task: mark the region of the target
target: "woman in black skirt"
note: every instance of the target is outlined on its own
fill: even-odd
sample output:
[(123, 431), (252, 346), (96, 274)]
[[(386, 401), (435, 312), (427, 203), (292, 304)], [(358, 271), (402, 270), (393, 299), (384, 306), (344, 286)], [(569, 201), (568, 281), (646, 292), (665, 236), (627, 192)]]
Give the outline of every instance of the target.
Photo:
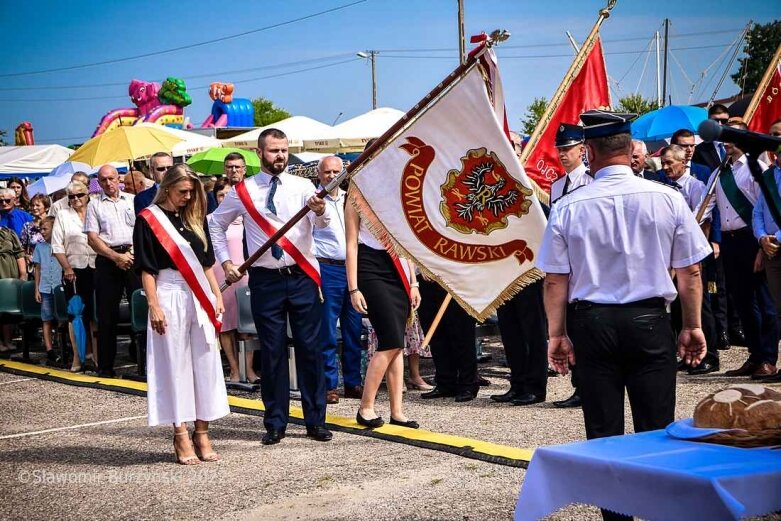
[[(359, 424), (371, 428), (381, 427), (385, 422), (375, 411), (375, 398), (383, 377), (387, 375), (387, 382), (390, 404), (390, 424), (418, 429), (418, 423), (404, 416), (402, 405), (403, 381), (403, 351), (407, 319), (420, 303), (420, 294), (411, 268), (404, 276), (408, 278), (410, 290), (408, 294), (403, 280), (391, 257), (384, 247), (369, 231), (352, 204), (347, 204), (345, 211), (346, 245), (346, 264), (348, 288), (353, 307), (362, 314), (367, 314), (377, 334), (378, 342), (377, 350), (367, 368), (363, 393), (356, 420)], [(408, 262), (402, 258), (398, 260), (403, 264)]]

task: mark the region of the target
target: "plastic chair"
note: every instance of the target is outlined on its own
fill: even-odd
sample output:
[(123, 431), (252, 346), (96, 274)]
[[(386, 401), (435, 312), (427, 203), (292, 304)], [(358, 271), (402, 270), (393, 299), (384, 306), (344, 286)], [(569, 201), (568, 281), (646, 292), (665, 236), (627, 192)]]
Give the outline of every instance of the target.
[(236, 289), (238, 321), (237, 326), (237, 333), (254, 337), (250, 339), (243, 337), (237, 338), (239, 371), (240, 382), (226, 382), (226, 386), (233, 389), (237, 389), (249, 391), (255, 391), (259, 389), (259, 385), (248, 382), (247, 377), (246, 354), (247, 350), (258, 350), (260, 346), (254, 321), (251, 308), (250, 291), (248, 287), (244, 287)]
[(21, 300), (21, 287), (26, 282), (19, 279), (6, 278), (0, 280), (0, 320), (5, 323), (17, 323), (23, 321), (23, 312)]
[[(135, 335), (136, 343), (137, 373), (139, 377), (145, 377), (146, 361), (146, 336), (148, 321), (148, 301), (143, 289), (137, 289), (132, 293), (129, 304), (130, 324), (131, 332)], [(120, 315), (123, 309), (120, 306)]]

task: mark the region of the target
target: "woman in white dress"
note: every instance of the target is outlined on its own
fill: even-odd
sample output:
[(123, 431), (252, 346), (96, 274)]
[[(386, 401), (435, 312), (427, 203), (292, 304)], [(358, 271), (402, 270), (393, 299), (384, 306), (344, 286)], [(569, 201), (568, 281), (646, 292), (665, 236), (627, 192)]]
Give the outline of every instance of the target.
[[(150, 426), (174, 423), (174, 447), (178, 463), (187, 465), (220, 459), (212, 448), (208, 435), (209, 422), (229, 414), (229, 409), (216, 337), (220, 327), (219, 319), (223, 311), (223, 301), (212, 269), (215, 259), (206, 221), (206, 196), (201, 182), (188, 165), (177, 165), (168, 170), (151, 205), (139, 214), (134, 231), (135, 268), (139, 271), (149, 305), (149, 324), (147, 342), (148, 419)], [(187, 428), (188, 421), (195, 421), (195, 430), (191, 441)]]

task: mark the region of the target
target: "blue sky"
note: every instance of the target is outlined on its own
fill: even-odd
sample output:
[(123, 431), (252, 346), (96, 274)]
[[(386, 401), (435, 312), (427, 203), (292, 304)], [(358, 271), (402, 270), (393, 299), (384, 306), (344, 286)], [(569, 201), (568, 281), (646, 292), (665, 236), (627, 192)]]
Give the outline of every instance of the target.
[[(21, 121), (32, 121), (37, 142), (71, 143), (85, 141), (108, 110), (130, 106), (126, 87), (132, 78), (158, 82), (169, 76), (184, 77), (193, 100), (185, 114), (198, 126), (210, 112), (211, 102), (205, 87), (212, 81), (234, 82), (237, 97), (265, 96), (293, 114), (309, 116), (329, 124), (341, 113), (340, 122), (371, 109), (371, 77), (368, 63), (354, 55), (360, 50), (377, 49), (378, 105), (407, 110), (457, 65), (457, 0), (400, 1), (368, 0), (330, 13), (229, 40), (117, 63), (39, 74), (18, 74), (113, 60), (193, 44), (265, 27), (349, 4), (358, 0), (208, 2), (199, 0), (180, 2), (137, 0), (132, 2), (20, 1), (0, 0), (0, 128), (12, 132)], [(613, 97), (640, 92), (647, 96), (655, 93), (655, 54), (643, 53), (665, 16), (671, 19), (671, 93), (675, 104), (707, 100), (731, 52), (726, 51), (750, 18), (762, 24), (781, 16), (779, 0), (708, 1), (620, 0), (601, 30), (609, 75), (615, 81)], [(498, 51), (511, 127), (515, 129), (533, 97), (550, 97), (573, 59), (564, 31), (570, 31), (578, 42), (586, 37), (605, 1), (464, 0), (466, 36), (503, 27), (513, 35)], [(718, 94), (726, 96), (738, 92), (729, 77)]]

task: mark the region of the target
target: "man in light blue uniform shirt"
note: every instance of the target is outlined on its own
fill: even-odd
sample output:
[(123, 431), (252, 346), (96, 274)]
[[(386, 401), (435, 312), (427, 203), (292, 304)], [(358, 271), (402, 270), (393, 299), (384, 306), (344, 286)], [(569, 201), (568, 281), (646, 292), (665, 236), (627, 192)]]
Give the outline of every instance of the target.
[[(778, 251), (781, 246), (781, 232), (778, 225), (774, 219), (764, 195), (760, 195), (755, 206), (752, 214), (753, 232), (764, 253), (765, 270), (768, 284), (772, 298), (775, 304), (779, 326), (781, 329), (781, 256)], [(768, 181), (771, 172), (774, 183), (769, 183), (768, 190), (774, 190), (777, 195), (781, 186), (781, 156), (777, 156), (774, 164), (763, 174)], [(781, 119), (771, 125), (769, 133), (774, 136), (781, 137)], [(767, 376), (760, 378), (764, 381), (781, 382), (780, 372), (774, 375)], [(781, 201), (780, 195), (775, 201)]]
[[(361, 398), (363, 391), (361, 384), (361, 316), (352, 306), (348, 291), (345, 265), (346, 247), (344, 209), (347, 194), (338, 187), (325, 197), (326, 207), (330, 215), (330, 222), (327, 227), (313, 229), (316, 257), (320, 265), (320, 269), (324, 301), (320, 337), (324, 360), (326, 387), (326, 402), (330, 404), (338, 403), (339, 399), (338, 391), (337, 330), (336, 325), (338, 320), (341, 326), (342, 352), (341, 356), (345, 398)], [(334, 155), (320, 159), (318, 166), (319, 189), (323, 188), (343, 170), (342, 160)]]

